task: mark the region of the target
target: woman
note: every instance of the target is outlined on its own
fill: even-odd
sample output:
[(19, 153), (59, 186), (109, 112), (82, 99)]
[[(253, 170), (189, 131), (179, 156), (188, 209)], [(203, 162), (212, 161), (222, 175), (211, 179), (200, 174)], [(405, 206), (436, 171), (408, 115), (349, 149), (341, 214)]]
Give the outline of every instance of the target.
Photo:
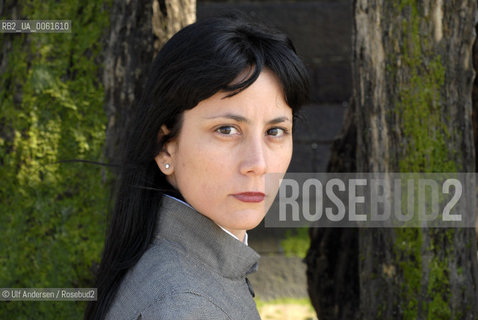
[(286, 172), (292, 153), (292, 129), (294, 116), (307, 97), (308, 82), (305, 69), (290, 41), (285, 35), (237, 16), (201, 20), (181, 30), (166, 43), (154, 60), (144, 95), (137, 107), (137, 112), (125, 150), (123, 167), (110, 227), (97, 277), (98, 300), (88, 306), (84, 319), (255, 319), (259, 318), (246, 275), (257, 268), (258, 254), (247, 246), (246, 231), (259, 225), (278, 190), (265, 190), (265, 174), (275, 172)]

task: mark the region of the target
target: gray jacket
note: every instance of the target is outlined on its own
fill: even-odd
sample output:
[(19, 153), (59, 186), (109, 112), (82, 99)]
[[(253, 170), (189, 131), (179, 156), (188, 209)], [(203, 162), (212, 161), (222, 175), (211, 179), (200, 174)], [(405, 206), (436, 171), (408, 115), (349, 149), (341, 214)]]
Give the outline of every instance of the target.
[(252, 290), (246, 280), (246, 274), (257, 270), (257, 263), (259, 256), (254, 250), (227, 234), (211, 220), (189, 207), (171, 198), (163, 197), (154, 241), (138, 262), (125, 276), (107, 315), (106, 319), (118, 320), (123, 319), (172, 319), (176, 320), (187, 319), (228, 319), (247, 320), (260, 319), (252, 294)]

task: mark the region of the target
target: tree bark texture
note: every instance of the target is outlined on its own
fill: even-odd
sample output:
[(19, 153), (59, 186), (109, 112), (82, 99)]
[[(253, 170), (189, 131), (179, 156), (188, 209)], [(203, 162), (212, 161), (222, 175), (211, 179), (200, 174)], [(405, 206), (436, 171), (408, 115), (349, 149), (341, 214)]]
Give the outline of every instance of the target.
[(119, 151), (127, 133), (124, 129), (128, 126), (134, 105), (141, 95), (146, 79), (148, 69), (155, 55), (166, 41), (175, 33), (185, 26), (194, 22), (196, 14), (196, 0), (190, 0), (147, 0), (129, 1), (115, 0), (112, 6), (110, 30), (105, 40), (103, 80), (105, 95), (105, 111), (108, 117), (107, 134), (105, 152), (106, 159), (114, 164)]
[[(477, 172), (478, 166), (478, 106), (478, 77), (475, 75), (473, 86), (472, 95), (472, 113), (473, 131), (475, 150), (475, 172)], [(475, 72), (478, 70), (478, 40), (476, 37), (473, 48), (473, 64)], [(475, 224), (475, 228), (477, 232), (477, 245), (478, 243), (478, 218)], [(475, 27), (475, 34), (478, 34), (478, 23)], [(477, 199), (478, 197), (478, 189), (477, 191)]]
[[(474, 134), (475, 156), (475, 171), (477, 171), (478, 167), (478, 109), (478, 77), (475, 76), (473, 87), (472, 96), (472, 103), (473, 109), (472, 107), (473, 130)], [(476, 38), (473, 48), (473, 62), (474, 70), (478, 70), (478, 42)], [(478, 23), (475, 28), (475, 34), (478, 34)]]
[[(321, 320), (334, 319), (352, 320), (359, 319), (359, 284), (358, 261), (359, 254), (358, 247), (358, 228), (310, 228), (309, 233), (311, 245), (306, 255), (308, 291), (313, 306)], [(355, 172), (356, 142), (355, 104), (353, 100), (346, 112), (342, 131), (333, 144), (332, 151), (327, 170), (329, 172)]]
[[(4, 75), (8, 72), (9, 64), (9, 54), (13, 49), (13, 42), (16, 34), (3, 33), (0, 38), (0, 75)], [(0, 4), (0, 16), (3, 19), (22, 19), (19, 15), (22, 9), (22, 5), (14, 1), (5, 1)], [(16, 104), (21, 104), (23, 89), (20, 82), (12, 82), (8, 81), (2, 89), (11, 90), (14, 92), (13, 99)], [(0, 139), (3, 139), (7, 141), (14, 141), (13, 129), (7, 127), (5, 123), (0, 123)], [(27, 50), (30, 41), (30, 37), (23, 37), (24, 40), (22, 44), (22, 49)], [(30, 60), (26, 63), (30, 64)]]
[[(476, 1), (467, 0), (447, 1), (413, 1), (356, 0), (355, 4), (353, 77), (357, 130), (357, 171), (362, 172), (474, 172), (475, 154), (473, 139), (471, 94), (474, 72), (472, 64), (472, 48), (475, 36)], [(359, 233), (360, 317), (366, 319), (478, 319), (478, 276), (475, 228), (458, 229), (404, 228), (400, 229), (361, 229)]]

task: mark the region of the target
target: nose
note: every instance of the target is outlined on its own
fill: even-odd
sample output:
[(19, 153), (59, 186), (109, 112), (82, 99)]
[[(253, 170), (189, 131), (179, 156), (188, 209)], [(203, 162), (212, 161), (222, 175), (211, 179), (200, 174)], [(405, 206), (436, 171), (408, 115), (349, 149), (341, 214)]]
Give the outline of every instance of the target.
[(260, 176), (264, 175), (267, 171), (267, 161), (266, 159), (267, 147), (262, 137), (252, 137), (244, 142), (244, 147), (241, 151), (240, 173), (246, 175), (253, 175)]

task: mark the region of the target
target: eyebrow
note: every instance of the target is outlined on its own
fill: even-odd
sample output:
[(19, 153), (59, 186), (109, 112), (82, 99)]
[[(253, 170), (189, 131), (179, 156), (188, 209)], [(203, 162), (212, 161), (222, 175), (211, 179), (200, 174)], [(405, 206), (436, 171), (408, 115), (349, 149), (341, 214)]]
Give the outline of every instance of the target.
[[(213, 119), (222, 118), (234, 120), (234, 121), (242, 123), (249, 123), (250, 121), (246, 118), (242, 116), (234, 114), (228, 113), (226, 114), (220, 115), (218, 116), (206, 117), (206, 119)], [(284, 122), (291, 122), (291, 121), (288, 117), (284, 116), (282, 117), (278, 117), (271, 120), (266, 123), (269, 124), (276, 124)]]

